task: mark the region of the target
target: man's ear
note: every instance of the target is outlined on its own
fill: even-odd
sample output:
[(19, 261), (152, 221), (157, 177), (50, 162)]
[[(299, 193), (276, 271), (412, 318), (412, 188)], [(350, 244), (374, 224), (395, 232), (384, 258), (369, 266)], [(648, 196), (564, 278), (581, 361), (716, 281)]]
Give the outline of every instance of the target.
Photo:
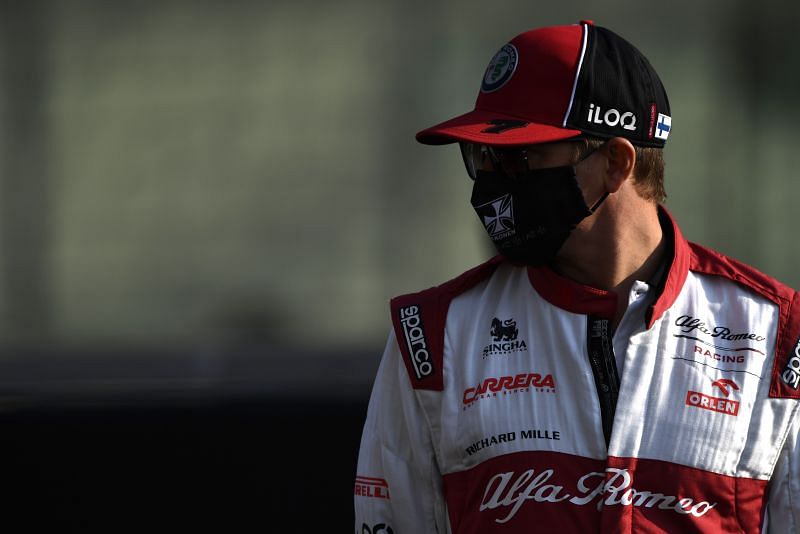
[(611, 193), (617, 192), (622, 186), (625, 181), (630, 178), (632, 179), (636, 161), (636, 154), (635, 149), (628, 139), (619, 137), (615, 137), (606, 142), (602, 147), (602, 151), (607, 159), (607, 165), (605, 177), (606, 190)]

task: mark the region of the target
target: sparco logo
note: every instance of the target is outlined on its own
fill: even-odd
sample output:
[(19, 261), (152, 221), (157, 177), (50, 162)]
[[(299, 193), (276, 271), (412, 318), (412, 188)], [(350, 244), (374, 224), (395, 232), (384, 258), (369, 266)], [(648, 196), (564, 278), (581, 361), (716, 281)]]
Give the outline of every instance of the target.
[(527, 350), (527, 343), (523, 340), (517, 340), (519, 331), (513, 318), (501, 321), (500, 319), (495, 317), (491, 323), (490, 334), (494, 342), (487, 345), (483, 348), (483, 359), (488, 356), (523, 351)]
[(790, 387), (796, 390), (800, 387), (800, 338), (798, 341), (791, 356), (784, 369), (781, 375), (782, 381)]
[(428, 350), (428, 346), (420, 317), (418, 306), (414, 305), (400, 309), (400, 318), (406, 343), (411, 357), (411, 361), (417, 379), (421, 379), (429, 376), (433, 374), (434, 370)]
[[(746, 340), (763, 341), (767, 338), (763, 336), (747, 332), (739, 333), (733, 333), (727, 326), (717, 326), (713, 327), (689, 315), (684, 315), (675, 320), (674, 325), (680, 327), (682, 333), (688, 334), (696, 331), (710, 336), (728, 341)], [(682, 336), (686, 338), (691, 336)]]
[(555, 393), (555, 384), (553, 374), (542, 375), (538, 373), (522, 373), (514, 376), (504, 376), (497, 378), (492, 377), (484, 379), (481, 383), (474, 387), (467, 388), (464, 392), (463, 397), (463, 403), (465, 408), (471, 405), (480, 399), (488, 397), (496, 397), (498, 392), (504, 395), (525, 392), (533, 388), (538, 392)]
[(621, 113), (617, 110), (613, 108), (609, 109), (603, 113), (600, 106), (590, 103), (588, 116), (587, 117), (588, 122), (595, 124), (604, 124), (613, 127), (618, 125), (627, 130), (636, 131), (636, 116), (631, 112), (627, 112)]
[(366, 523), (363, 523), (360, 531), (357, 531), (356, 534), (393, 534), (393, 529), (389, 526), (383, 523), (379, 523), (370, 528)]
[(581, 477), (577, 483), (578, 495), (572, 495), (565, 491), (563, 486), (547, 483), (554, 474), (554, 469), (541, 470), (537, 475), (533, 469), (526, 470), (518, 475), (513, 471), (496, 474), (488, 482), (480, 506), (480, 511), (499, 509), (508, 509), (508, 514), (494, 521), (498, 523), (505, 523), (511, 520), (528, 500), (541, 503), (557, 503), (565, 501), (583, 507), (598, 498), (597, 506), (598, 510), (605, 506), (629, 506), (651, 508), (656, 506), (662, 510), (669, 510), (679, 514), (701, 517), (718, 505), (715, 503), (632, 488), (632, 478), (627, 469), (607, 468), (605, 472), (591, 472)]

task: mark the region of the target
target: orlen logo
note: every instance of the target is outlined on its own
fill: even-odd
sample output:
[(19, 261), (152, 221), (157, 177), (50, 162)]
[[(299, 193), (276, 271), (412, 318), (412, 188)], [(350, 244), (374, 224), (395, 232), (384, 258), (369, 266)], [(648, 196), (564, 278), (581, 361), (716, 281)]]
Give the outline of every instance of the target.
[(794, 350), (792, 356), (787, 363), (781, 375), (781, 378), (783, 382), (793, 389), (797, 390), (800, 385), (800, 340), (799, 338)]
[(587, 119), (591, 124), (604, 124), (608, 126), (614, 127), (618, 125), (627, 130), (636, 131), (636, 117), (633, 113), (629, 111), (622, 113), (613, 108), (609, 109), (603, 113), (600, 106), (590, 103)]
[(474, 387), (467, 388), (464, 392), (463, 397), (463, 404), (465, 408), (482, 398), (497, 396), (498, 391), (504, 394), (524, 392), (534, 388), (539, 392), (555, 393), (555, 384), (553, 374), (542, 375), (538, 373), (522, 373), (514, 376), (504, 376), (497, 378), (492, 377), (484, 379), (481, 383)]
[[(738, 416), (740, 402), (734, 400), (730, 400), (726, 398), (709, 396), (702, 393), (689, 390), (684, 404), (688, 406), (704, 409), (733, 416)], [(728, 388), (739, 391), (740, 387), (732, 380), (726, 379), (720, 379), (712, 382), (712, 387), (717, 387), (725, 397), (729, 396), (731, 392)]]
[(400, 318), (406, 343), (411, 357), (411, 362), (415, 372), (417, 379), (422, 379), (433, 374), (434, 370), (428, 350), (428, 346), (419, 313), (419, 306), (413, 305), (400, 309)]
[(360, 476), (356, 476), (355, 480), (354, 495), (356, 496), (376, 498), (389, 500), (389, 487), (386, 480), (379, 478)]

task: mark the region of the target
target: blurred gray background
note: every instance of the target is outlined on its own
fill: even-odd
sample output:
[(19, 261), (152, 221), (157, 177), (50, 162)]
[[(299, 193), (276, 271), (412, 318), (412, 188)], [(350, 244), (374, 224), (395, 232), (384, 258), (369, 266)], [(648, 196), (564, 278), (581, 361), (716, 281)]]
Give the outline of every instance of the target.
[(515, 35), (534, 26), (573, 23), (588, 17), (628, 38), (648, 56), (665, 83), (672, 105), (673, 131), (666, 150), (668, 205), (689, 238), (737, 257), (790, 284), (800, 284), (795, 216), (798, 165), (796, 93), (800, 62), (794, 35), (800, 7), (788, 2), (675, 1), (659, 4), (622, 0), (614, 2), (342, 1), (50, 1), (0, 1), (0, 381), (19, 394), (45, 387), (111, 390), (188, 387), (205, 391), (223, 387), (366, 396), (388, 331), (387, 299), (447, 280), (492, 254), (468, 202), (470, 188), (456, 147), (425, 147), (414, 142), (415, 131), (472, 108), (484, 67), (497, 49)]

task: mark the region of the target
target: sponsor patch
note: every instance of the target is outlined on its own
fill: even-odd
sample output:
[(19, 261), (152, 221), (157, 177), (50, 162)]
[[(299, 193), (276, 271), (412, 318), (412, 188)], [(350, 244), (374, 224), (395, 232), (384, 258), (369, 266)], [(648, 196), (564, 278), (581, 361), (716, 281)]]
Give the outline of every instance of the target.
[(648, 132), (648, 139), (652, 139), (654, 135), (654, 130), (656, 122), (656, 109), (657, 109), (655, 104), (651, 104), (650, 114), (650, 118)]
[(695, 344), (692, 353), (678, 356), (672, 356), (672, 359), (680, 360), (691, 363), (697, 364), (717, 370), (726, 372), (743, 373), (762, 379), (762, 368), (758, 361), (755, 365), (750, 365), (754, 355), (751, 351), (761, 354), (761, 352), (755, 349), (745, 348), (734, 348), (716, 347), (710, 344)]
[(745, 363), (746, 361), (745, 354), (738, 352), (746, 349), (727, 349), (735, 352), (731, 353), (723, 353), (726, 349), (714, 347), (708, 348), (698, 345), (694, 345), (694, 353), (709, 361), (712, 360), (718, 363)]
[(505, 195), (479, 206), (475, 207), (476, 211), (484, 225), (490, 237), (494, 241), (498, 241), (515, 234), (515, 224), (513, 212), (513, 203), (510, 195)]
[[(687, 334), (694, 334), (701, 333), (711, 337), (727, 341), (765, 341), (766, 337), (755, 333), (745, 332), (734, 332), (726, 326), (712, 326), (689, 315), (684, 315), (676, 319), (674, 325), (680, 327), (681, 335), (676, 334), (675, 337), (682, 337), (702, 341), (702, 340)], [(765, 352), (755, 350), (763, 355)], [(747, 350), (746, 348), (740, 350)]]
[(389, 486), (386, 480), (379, 478), (369, 477), (357, 475), (355, 480), (354, 495), (356, 496), (373, 498), (389, 500)]
[(717, 387), (726, 398), (730, 395), (731, 390), (740, 390), (739, 386), (732, 380), (728, 379), (719, 379), (712, 382), (712, 387)]
[(739, 402), (725, 398), (706, 395), (702, 393), (689, 390), (684, 404), (688, 406), (704, 409), (733, 416), (738, 416), (739, 406)]
[(431, 376), (434, 371), (433, 363), (428, 349), (428, 345), (420, 315), (419, 306), (415, 305), (399, 308), (399, 316), (411, 363), (417, 379), (422, 379)]
[(494, 56), (487, 67), (481, 85), (481, 91), (484, 93), (491, 93), (503, 87), (512, 77), (516, 69), (518, 62), (518, 52), (514, 44), (508, 43), (501, 48)]
[(766, 337), (758, 333), (733, 329), (727, 326), (717, 325), (710, 325), (690, 315), (682, 315), (674, 321), (675, 329), (672, 334), (674, 338), (695, 342), (686, 346), (681, 345), (680, 353), (671, 357), (720, 371), (749, 374), (761, 379), (763, 371), (763, 360), (766, 356)]
[(485, 448), (502, 443), (508, 443), (515, 442), (518, 438), (520, 441), (533, 439), (538, 440), (560, 440), (560, 432), (556, 430), (534, 429), (529, 429), (518, 432), (514, 431), (486, 437), (473, 443), (465, 449), (466, 454), (470, 456)]
[(518, 339), (519, 331), (516, 325), (516, 321), (512, 318), (503, 320), (496, 317), (492, 319), (489, 333), (493, 341), (484, 347), (482, 353), (484, 358), (495, 355), (504, 355), (527, 350), (527, 345), (524, 339)]
[(700, 499), (695, 496), (677, 495), (670, 495), (633, 486), (634, 477), (628, 469), (606, 467), (605, 471), (589, 472), (578, 479), (576, 485), (578, 492), (568, 491), (563, 481), (558, 476), (554, 468), (520, 470), (499, 472), (488, 480), (479, 508), (479, 512), (490, 511), (500, 512), (493, 522), (501, 524), (508, 523), (528, 501), (551, 504), (564, 502), (578, 506), (592, 505), (599, 509), (612, 506), (625, 506), (651, 509), (655, 507), (681, 515), (690, 515), (696, 518), (702, 517), (716, 507), (718, 503)]
[(671, 130), (671, 118), (670, 116), (659, 113), (655, 128), (655, 137), (659, 139), (666, 140), (668, 137)]
[(800, 339), (798, 339), (793, 351), (789, 356), (787, 363), (781, 373), (781, 380), (788, 386), (795, 390), (800, 389)]
[(495, 317), (492, 321), (490, 333), (494, 341), (513, 341), (517, 339), (518, 335), (518, 329), (516, 326), (516, 322), (513, 318), (501, 321), (501, 320)]
[(538, 373), (522, 373), (512, 376), (492, 377), (486, 378), (476, 386), (465, 389), (462, 400), (464, 409), (473, 405), (479, 400), (498, 396), (498, 394), (505, 395), (529, 392), (550, 393), (555, 393), (555, 381), (552, 374), (543, 375)]
[(603, 125), (614, 127), (618, 126), (625, 130), (636, 131), (636, 116), (630, 111), (621, 112), (613, 108), (608, 109), (604, 111), (600, 106), (590, 102), (587, 120), (590, 124)]

